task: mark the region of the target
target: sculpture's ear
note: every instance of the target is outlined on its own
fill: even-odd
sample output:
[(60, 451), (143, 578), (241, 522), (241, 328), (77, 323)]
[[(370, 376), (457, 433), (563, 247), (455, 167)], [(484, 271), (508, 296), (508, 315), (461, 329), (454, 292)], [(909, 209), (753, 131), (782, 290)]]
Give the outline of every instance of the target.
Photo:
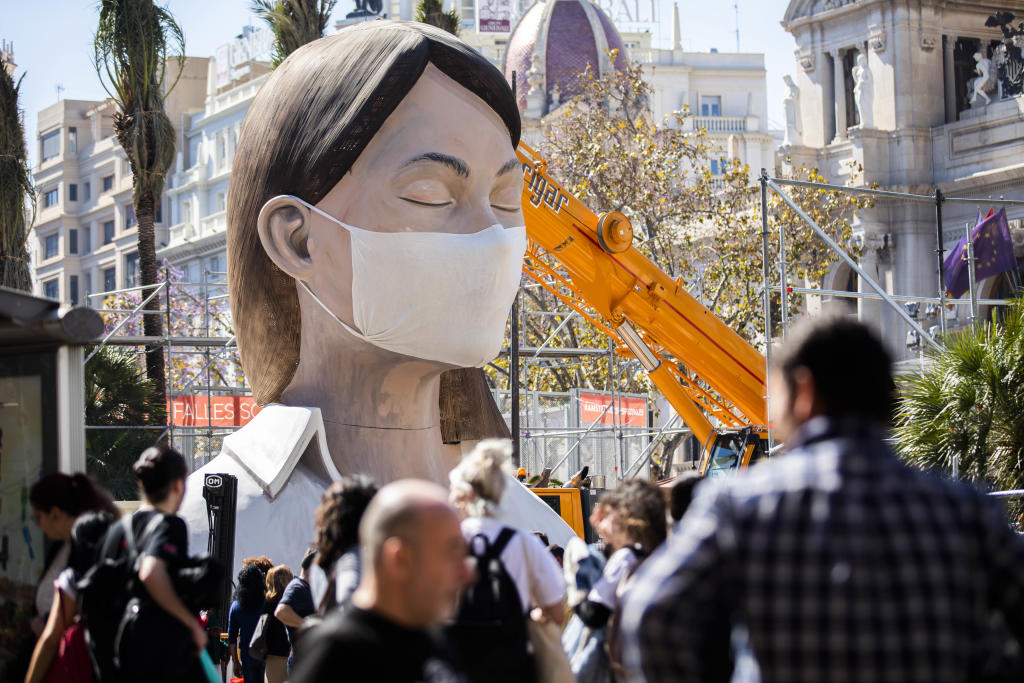
[(312, 213), (306, 205), (296, 197), (289, 195), (279, 195), (268, 200), (262, 208), (257, 220), (258, 234), (264, 250), (273, 263), (290, 276), (299, 280), (307, 280), (311, 274), (312, 266), (307, 246)]

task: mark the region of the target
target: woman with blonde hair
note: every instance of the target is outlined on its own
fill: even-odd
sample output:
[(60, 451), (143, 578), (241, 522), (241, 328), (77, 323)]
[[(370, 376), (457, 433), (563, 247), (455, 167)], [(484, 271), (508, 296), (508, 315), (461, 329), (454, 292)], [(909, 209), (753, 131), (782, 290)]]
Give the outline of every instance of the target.
[[(528, 647), (527, 623), (531, 608), (537, 607), (545, 619), (561, 625), (564, 620), (563, 601), (565, 594), (565, 584), (558, 564), (534, 534), (506, 526), (495, 517), (507, 485), (519, 486), (505, 470), (512, 452), (509, 440), (490, 439), (482, 441), (449, 474), (451, 503), (463, 517), (461, 528), (476, 566), (477, 582), (466, 589), (450, 636), (464, 660), (471, 681), (535, 681), (536, 673)], [(518, 610), (521, 619), (507, 618), (502, 614), (487, 615), (488, 607), (498, 610), (510, 608)], [(514, 590), (500, 596), (494, 594), (510, 582)]]
[(267, 648), (267, 654), (265, 660), (265, 683), (284, 683), (287, 679), (287, 661), (291, 649), (285, 625), (273, 614), (288, 584), (294, 575), (287, 565), (278, 565), (270, 569), (265, 580), (266, 587), (264, 613), (268, 615), (264, 631)]

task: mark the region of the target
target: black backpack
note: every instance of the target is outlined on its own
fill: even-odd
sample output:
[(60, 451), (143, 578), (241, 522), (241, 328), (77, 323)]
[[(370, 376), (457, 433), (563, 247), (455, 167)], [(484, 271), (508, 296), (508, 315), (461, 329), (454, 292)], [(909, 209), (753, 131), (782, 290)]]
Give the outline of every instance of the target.
[(470, 540), (469, 551), (475, 566), (477, 580), (467, 588), (461, 597), (454, 624), (447, 629), (450, 642), (458, 651), (470, 680), (474, 682), (503, 683), (531, 682), (537, 680), (533, 660), (528, 650), (527, 616), (516, 585), (501, 561), (500, 556), (516, 532), (506, 526), (491, 544), (484, 534), (477, 534)]
[[(118, 679), (113, 660), (115, 636), (127, 605), (131, 597), (134, 580), (134, 564), (138, 553), (137, 548), (155, 529), (164, 517), (157, 512), (146, 525), (139, 543), (135, 541), (131, 522), (133, 515), (123, 517), (121, 523), (112, 525), (100, 549), (97, 561), (85, 574), (77, 586), (81, 618), (85, 627), (86, 638), (97, 679), (102, 683), (110, 683)], [(124, 538), (125, 550), (121, 553), (120, 538)], [(120, 528), (123, 536), (115, 532)]]

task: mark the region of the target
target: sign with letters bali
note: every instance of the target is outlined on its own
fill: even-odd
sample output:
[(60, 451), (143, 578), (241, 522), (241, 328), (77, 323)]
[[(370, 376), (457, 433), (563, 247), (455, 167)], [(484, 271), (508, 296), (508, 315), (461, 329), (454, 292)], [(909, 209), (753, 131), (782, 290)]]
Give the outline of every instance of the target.
[(176, 396), (168, 402), (173, 426), (201, 427), (205, 426), (222, 427), (240, 427), (246, 425), (261, 410), (252, 396), (209, 396), (201, 395)]
[(511, 31), (511, 9), (509, 0), (481, 0), (478, 5), (479, 19), (479, 33), (507, 33)]
[(647, 399), (642, 397), (618, 395), (618, 406), (613, 405), (612, 394), (580, 391), (578, 395), (579, 411), (579, 422), (581, 426), (590, 425), (596, 421), (603, 425), (612, 425), (617, 424), (623, 427), (647, 427)]

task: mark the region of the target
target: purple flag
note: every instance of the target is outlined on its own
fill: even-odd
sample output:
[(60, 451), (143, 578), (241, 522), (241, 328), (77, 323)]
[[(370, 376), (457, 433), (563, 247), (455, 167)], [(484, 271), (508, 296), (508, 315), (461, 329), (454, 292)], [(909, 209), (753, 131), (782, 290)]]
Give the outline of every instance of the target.
[[(977, 281), (1017, 268), (1013, 250), (1013, 246), (1004, 208), (997, 212), (990, 212), (971, 230), (975, 261), (975, 277)], [(966, 234), (945, 259), (944, 264), (946, 289), (952, 298), (958, 298), (969, 290), (969, 279)]]

